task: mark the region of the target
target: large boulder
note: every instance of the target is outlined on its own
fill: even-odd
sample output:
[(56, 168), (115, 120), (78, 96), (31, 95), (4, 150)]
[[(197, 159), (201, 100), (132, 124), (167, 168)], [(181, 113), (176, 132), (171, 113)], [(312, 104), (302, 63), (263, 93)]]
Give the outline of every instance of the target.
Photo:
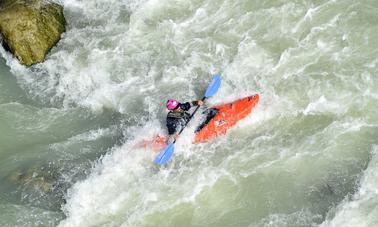
[(3, 38), (3, 43), (4, 47), (12, 52), (19, 60), (23, 64), (28, 66), (36, 63), (44, 61), (45, 57), (48, 52), (59, 40), (61, 35), (65, 30), (66, 22), (63, 13), (63, 7), (57, 4), (47, 0), (0, 0), (0, 32)]

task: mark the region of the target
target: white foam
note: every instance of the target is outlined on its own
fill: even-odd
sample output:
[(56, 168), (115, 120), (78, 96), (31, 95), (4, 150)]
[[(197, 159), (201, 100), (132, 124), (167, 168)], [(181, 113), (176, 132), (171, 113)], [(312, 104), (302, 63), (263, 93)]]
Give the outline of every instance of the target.
[(346, 107), (341, 105), (340, 103), (329, 101), (323, 96), (322, 95), (319, 99), (314, 102), (309, 103), (308, 105), (303, 112), (306, 115), (316, 114), (319, 113), (330, 113), (341, 114), (344, 112), (345, 112)]
[(321, 226), (326, 227), (324, 226), (334, 227), (338, 226), (353, 227), (358, 226), (362, 227), (375, 226), (378, 222), (377, 223), (378, 211), (378, 147), (374, 145), (372, 153), (372, 159), (369, 164), (368, 168), (364, 172), (364, 174), (361, 180), (359, 189), (358, 190), (351, 200), (347, 199), (337, 207), (335, 216), (331, 219), (327, 219)]
[[(375, 89), (366, 85), (374, 84), (374, 74), (361, 74), (364, 82), (358, 80), (359, 71), (343, 72), (338, 64), (349, 64), (349, 57), (357, 50), (350, 46), (338, 45), (334, 38), (339, 35), (341, 41), (354, 38), (337, 29), (343, 17), (329, 9), (334, 6), (335, 2), (328, 2), (319, 6), (288, 3), (261, 9), (242, 9), (239, 1), (212, 2), (155, 0), (145, 1), (92, 1), (64, 0), (64, 4), (68, 22), (67, 31), (58, 45), (48, 56), (46, 62), (27, 68), (22, 66), (1, 48), (1, 52), (22, 84), (33, 94), (44, 96), (51, 102), (61, 99), (63, 106), (80, 105), (96, 110), (107, 108), (123, 113), (128, 117), (139, 119), (138, 126), (131, 127), (125, 124), (123, 129), (127, 140), (124, 145), (116, 147), (96, 164), (92, 174), (85, 180), (76, 184), (70, 189), (64, 209), (67, 219), (61, 222), (61, 226), (88, 226), (92, 225), (135, 226), (155, 215), (186, 204), (195, 204), (200, 194), (209, 190), (222, 176), (237, 185), (239, 176), (247, 179), (260, 171), (268, 172), (276, 165), (291, 168), (290, 161), (298, 162), (295, 168), (300, 168), (302, 159), (309, 151), (296, 150), (294, 146), (310, 147), (321, 141), (313, 138), (326, 135), (324, 150), (316, 150), (312, 155), (332, 154), (332, 140), (343, 133), (356, 132), (368, 125), (364, 116), (344, 117), (349, 111), (372, 97), (376, 99)], [(222, 85), (217, 95), (207, 101), (207, 105), (220, 104), (257, 93), (260, 93), (260, 102), (249, 117), (242, 121), (227, 135), (207, 144), (192, 145), (193, 133), (187, 129), (177, 142), (174, 157), (167, 167), (157, 170), (152, 162), (156, 154), (146, 149), (132, 149), (133, 143), (142, 139), (147, 139), (164, 130), (165, 100), (171, 98), (187, 101), (202, 97), (212, 73), (220, 72), (222, 77)], [(331, 115), (338, 120), (303, 138), (297, 138), (285, 121), (287, 117), (309, 117), (317, 115)], [(375, 220), (364, 210), (360, 212), (354, 207), (364, 207), (370, 194), (374, 197), (375, 178), (371, 177), (361, 187), (361, 196), (341, 207), (334, 223), (343, 223), (344, 214), (368, 217), (369, 224)], [(288, 217), (283, 214), (274, 214), (262, 204), (254, 204), (266, 217), (267, 223), (273, 225)], [(71, 139), (94, 139), (104, 132), (97, 131)], [(312, 220), (312, 213), (305, 210), (305, 226)], [(219, 213), (226, 212), (225, 205), (213, 208)], [(365, 97), (357, 101), (352, 98), (357, 92)], [(291, 217), (301, 217), (302, 211), (297, 209)], [(372, 70), (377, 61), (372, 61), (365, 66)], [(356, 89), (349, 90), (350, 80), (356, 84)], [(276, 125), (286, 129), (274, 128), (275, 119), (282, 120)], [(293, 210), (297, 201), (287, 200), (294, 205), (287, 208)], [(238, 145), (237, 151), (230, 146)], [(196, 220), (206, 217), (199, 215)], [(259, 160), (267, 152), (265, 159)]]
[(93, 173), (85, 181), (77, 183), (74, 187), (69, 190), (67, 203), (64, 207), (64, 210), (67, 215), (67, 219), (61, 222), (59, 226), (77, 226), (100, 225), (105, 223), (115, 225), (127, 224), (129, 226), (135, 226), (145, 217), (152, 213), (169, 209), (183, 203), (193, 202), (198, 194), (206, 187), (215, 183), (219, 177), (223, 175), (222, 171), (214, 169), (208, 168), (202, 172), (193, 173), (190, 166), (181, 166), (177, 170), (174, 159), (180, 159), (180, 153), (189, 152), (190, 149), (184, 148), (186, 140), (181, 140), (176, 145), (176, 150), (175, 155), (168, 168), (157, 169), (152, 162), (156, 154), (148, 150), (140, 149), (131, 149), (133, 141), (129, 142), (118, 148), (115, 148), (112, 153), (105, 156), (93, 171)]

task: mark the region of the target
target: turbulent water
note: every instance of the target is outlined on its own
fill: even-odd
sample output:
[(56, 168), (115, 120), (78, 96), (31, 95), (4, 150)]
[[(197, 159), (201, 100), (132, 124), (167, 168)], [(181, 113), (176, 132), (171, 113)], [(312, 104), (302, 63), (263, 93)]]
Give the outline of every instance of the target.
[[(0, 226), (285, 226), (378, 226), (378, 0), (295, 1), (189, 0), (63, 0), (68, 27), (58, 45), (52, 49), (45, 62), (28, 68), (22, 66), (1, 47), (0, 78)], [(164, 105), (166, 99), (192, 100), (202, 97), (213, 73), (221, 73), (222, 85), (218, 93), (208, 101), (208, 105), (223, 103), (259, 92), (261, 100), (254, 112), (224, 136), (200, 145), (192, 145), (193, 131), (187, 129), (177, 143), (174, 156), (168, 166), (159, 169), (152, 162), (156, 154), (150, 150), (133, 148), (133, 144), (163, 131), (166, 111)]]

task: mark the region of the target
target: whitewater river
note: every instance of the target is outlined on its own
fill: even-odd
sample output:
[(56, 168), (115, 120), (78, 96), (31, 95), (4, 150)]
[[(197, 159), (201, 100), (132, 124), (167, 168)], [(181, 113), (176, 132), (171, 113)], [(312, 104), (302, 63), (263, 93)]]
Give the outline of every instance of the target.
[[(22, 66), (1, 47), (0, 72), (0, 226), (222, 226), (378, 226), (378, 0), (293, 1), (207, 0), (62, 0), (68, 25), (58, 45), (52, 49), (45, 62), (28, 68)], [(222, 86), (216, 95), (207, 101), (208, 105), (223, 103), (259, 92), (261, 100), (254, 112), (225, 135), (205, 144), (192, 145), (194, 122), (177, 142), (174, 156), (167, 167), (159, 168), (152, 163), (155, 155), (151, 150), (133, 148), (133, 144), (164, 130), (166, 98), (188, 101), (201, 98), (214, 72), (222, 75)]]

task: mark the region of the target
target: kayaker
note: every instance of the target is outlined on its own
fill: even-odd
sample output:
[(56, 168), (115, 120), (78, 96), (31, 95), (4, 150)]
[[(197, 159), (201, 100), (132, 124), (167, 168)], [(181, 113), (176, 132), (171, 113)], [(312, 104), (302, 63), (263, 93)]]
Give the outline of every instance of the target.
[(177, 137), (178, 132), (182, 129), (189, 120), (190, 116), (190, 114), (186, 111), (189, 111), (192, 106), (200, 106), (204, 105), (202, 100), (198, 100), (190, 102), (181, 103), (176, 100), (172, 99), (168, 99), (170, 100), (167, 100), (166, 106), (169, 111), (167, 115), (166, 121), (166, 125), (168, 130), (168, 136), (169, 134), (168, 141), (170, 142)]

